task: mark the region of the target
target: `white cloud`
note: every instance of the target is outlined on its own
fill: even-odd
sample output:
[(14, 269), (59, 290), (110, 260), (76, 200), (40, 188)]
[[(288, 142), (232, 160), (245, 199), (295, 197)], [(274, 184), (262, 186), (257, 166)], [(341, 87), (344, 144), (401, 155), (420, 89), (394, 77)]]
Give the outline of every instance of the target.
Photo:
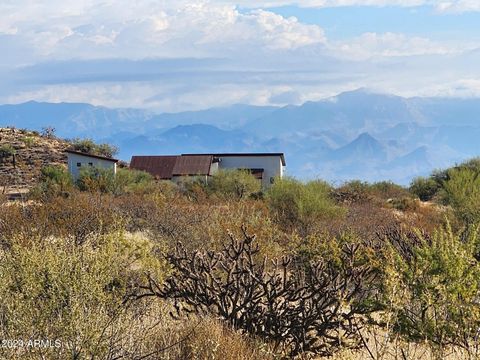
[(262, 7), (270, 7), (291, 5), (308, 8), (325, 8), (334, 7), (357, 6), (368, 6), (383, 7), (388, 6), (411, 7), (426, 5), (431, 5), (437, 2), (434, 0), (269, 0), (241, 0), (237, 1), (233, 0), (225, 0), (226, 3), (234, 3), (246, 7), (251, 7), (255, 8)]
[(450, 1), (439, 1), (437, 5), (436, 4), (436, 9), (440, 12), (458, 13), (469, 12), (473, 12), (480, 11), (480, 1), (476, 0), (454, 0)]
[[(321, 26), (303, 23), (294, 17), (287, 18), (261, 8), (268, 5), (294, 4), (306, 7), (323, 7), (356, 5), (375, 6), (415, 6), (423, 4), (438, 5), (438, 11), (460, 11), (467, 8), (474, 9), (474, 3), (466, 1), (441, 2), (426, 0), (302, 0), (294, 1), (166, 0), (150, 1), (107, 0), (102, 2), (94, 0), (51, 0), (42, 2), (33, 0), (2, 0), (0, 4), (0, 47), (5, 53), (0, 59), (1, 70), (9, 76), (2, 78), (4, 85), (0, 91), (0, 102), (16, 102), (29, 100), (90, 102), (98, 105), (148, 107), (166, 111), (195, 109), (238, 102), (258, 104), (294, 102), (319, 99), (349, 89), (365, 87), (402, 94), (438, 91), (439, 83), (447, 84), (453, 93), (466, 93), (454, 80), (471, 78), (467, 72), (478, 70), (478, 61), (462, 68), (454, 61), (446, 63), (444, 59), (458, 56), (476, 45), (446, 42), (397, 33), (368, 33), (340, 41), (329, 40)], [(168, 58), (223, 59), (220, 63), (213, 62), (185, 67), (178, 62), (167, 66), (163, 63), (144, 65), (146, 59)], [(115, 59), (140, 60), (129, 64), (115, 63)], [(25, 64), (38, 65), (21, 72)], [(252, 7), (251, 11), (240, 10), (237, 6)], [(103, 62), (88, 62), (93, 59), (108, 59)]]
[(112, 1), (99, 5), (92, 1), (75, 2), (68, 0), (60, 2), (52, 1), (42, 6), (29, 0), (24, 0), (15, 5), (0, 5), (3, 20), (0, 26), (0, 33), (14, 34), (17, 41), (31, 47), (39, 58), (59, 59), (76, 58), (120, 57), (129, 58), (191, 56), (205, 56), (263, 50), (292, 49), (325, 41), (324, 31), (318, 26), (304, 24), (293, 18), (286, 18), (266, 10), (256, 10), (246, 13), (239, 12), (234, 5), (209, 2), (205, 0), (199, 1), (188, 1), (184, 0), (152, 2), (147, 0), (128, 2), (124, 0)]
[(353, 6), (361, 6), (384, 7), (388, 6), (405, 7), (431, 6), (440, 12), (452, 12), (459, 13), (463, 12), (480, 11), (480, 1), (476, 0), (237, 0), (224, 0), (224, 3), (238, 4), (244, 7), (255, 8), (265, 7), (292, 6), (297, 6), (305, 8), (327, 8)]
[(407, 56), (428, 55), (432, 54), (443, 55), (455, 53), (459, 53), (466, 50), (465, 46), (461, 46), (457, 44), (454, 46), (435, 42), (427, 38), (396, 33), (365, 33), (358, 37), (345, 41), (330, 44), (330, 49), (341, 56), (350, 58), (363, 60), (375, 57), (396, 57)]

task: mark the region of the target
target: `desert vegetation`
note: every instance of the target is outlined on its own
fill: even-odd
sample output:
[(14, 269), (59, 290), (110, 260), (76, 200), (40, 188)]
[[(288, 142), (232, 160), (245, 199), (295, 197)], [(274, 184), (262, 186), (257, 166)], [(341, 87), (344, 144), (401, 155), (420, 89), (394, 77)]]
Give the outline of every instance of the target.
[[(335, 187), (320, 180), (304, 182), (291, 178), (277, 179), (270, 189), (262, 192), (256, 179), (242, 171), (221, 173), (206, 184), (194, 181), (177, 184), (156, 181), (144, 172), (119, 169), (116, 176), (102, 169), (87, 168), (75, 183), (62, 166), (44, 166), (40, 180), (25, 201), (10, 202), (0, 197), (0, 333), (5, 342), (0, 348), (0, 357), (12, 359), (251, 359), (311, 358), (364, 359), (471, 359), (479, 357), (480, 304), (480, 241), (478, 224), (480, 212), (477, 181), (480, 165), (476, 159), (413, 181), (408, 189), (386, 181), (373, 184), (354, 181)], [(35, 339), (44, 341), (36, 346), (30, 346)]]

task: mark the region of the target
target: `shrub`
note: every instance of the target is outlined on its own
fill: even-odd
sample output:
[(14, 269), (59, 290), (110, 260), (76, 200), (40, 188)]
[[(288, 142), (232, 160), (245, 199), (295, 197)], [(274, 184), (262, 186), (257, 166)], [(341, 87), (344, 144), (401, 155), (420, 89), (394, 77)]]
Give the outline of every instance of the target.
[(208, 184), (208, 190), (214, 194), (226, 198), (241, 199), (246, 198), (255, 193), (258, 193), (261, 189), (261, 182), (253, 176), (248, 170), (219, 170), (211, 179)]
[(394, 209), (399, 210), (404, 212), (408, 211), (412, 211), (414, 212), (418, 210), (420, 208), (418, 200), (414, 199), (410, 197), (403, 197), (401, 198), (396, 198), (392, 199), (389, 202)]
[(292, 178), (285, 178), (275, 182), (266, 195), (267, 202), (278, 223), (288, 228), (298, 228), (304, 232), (308, 232), (315, 226), (317, 221), (323, 219), (330, 219), (341, 216), (345, 213), (344, 209), (334, 204), (334, 201), (330, 198), (331, 190), (330, 185), (325, 182), (317, 180), (309, 182), (305, 184)]
[(67, 169), (63, 166), (59, 165), (51, 165), (41, 168), (41, 174), (40, 181), (35, 188), (30, 191), (29, 196), (32, 198), (48, 198), (62, 194), (66, 194), (68, 192), (72, 190), (73, 184), (73, 180), (70, 174)]
[(148, 193), (154, 191), (154, 179), (152, 175), (146, 172), (142, 171), (125, 168), (119, 168), (116, 173), (114, 181), (114, 193), (117, 194), (133, 192), (134, 193)]
[[(386, 308), (392, 312), (394, 329), (408, 341), (421, 342), (426, 341), (436, 352), (442, 352), (449, 346), (459, 346), (468, 350), (472, 350), (478, 335), (477, 331), (480, 325), (480, 307), (478, 303), (478, 297), (480, 290), (480, 266), (475, 257), (478, 251), (479, 238), (477, 226), (465, 236), (454, 234), (448, 225), (446, 229), (439, 229), (431, 238), (418, 233), (416, 237), (417, 244), (409, 248), (407, 252), (396, 250), (390, 253), (385, 272), (386, 276), (384, 293), (386, 297)], [(409, 239), (403, 239), (405, 243)], [(438, 357), (443, 358), (442, 353)]]
[(435, 195), (436, 195), (440, 188), (440, 184), (431, 177), (430, 178), (420, 177), (416, 177), (411, 183), (409, 188), (410, 192), (416, 196), (422, 201), (428, 201), (432, 200)]
[(70, 141), (71, 149), (75, 151), (112, 158), (114, 156), (118, 153), (118, 149), (116, 146), (104, 143), (100, 144), (95, 143), (92, 139), (79, 139), (77, 138)]
[(402, 198), (408, 196), (408, 190), (403, 187), (390, 181), (382, 181), (373, 183), (369, 186), (369, 190), (373, 195), (383, 199)]
[[(21, 359), (109, 358), (137, 356), (146, 335), (155, 324), (142, 324), (142, 320), (150, 305), (139, 302), (134, 309), (127, 296), (142, 278), (145, 270), (156, 272), (160, 279), (166, 268), (152, 255), (153, 245), (145, 239), (119, 233), (104, 236), (100, 241), (94, 244), (85, 243), (78, 247), (66, 239), (51, 238), (25, 244), (14, 242), (8, 250), (1, 250), (0, 281), (0, 337), (4, 339), (35, 340), (51, 340), (52, 346), (0, 348), (0, 358)], [(142, 325), (144, 330), (136, 334), (133, 330)], [(148, 354), (152, 349), (142, 349), (141, 353)]]
[(113, 170), (99, 167), (90, 166), (88, 167), (82, 167), (80, 171), (79, 176), (76, 183), (79, 189), (83, 191), (97, 192), (108, 193), (114, 193), (116, 188), (115, 181), (115, 174)]
[(448, 172), (448, 179), (443, 182), (440, 194), (442, 200), (446, 205), (451, 205), (458, 216), (467, 223), (472, 223), (478, 221), (480, 217), (480, 173), (468, 168), (463, 168), (459, 169), (450, 169)]
[(369, 295), (368, 286), (376, 276), (372, 268), (358, 260), (359, 246), (346, 244), (340, 248), (337, 260), (323, 259), (316, 262), (307, 262), (303, 268), (296, 267), (292, 258), (277, 259), (270, 271), (266, 267), (266, 261), (256, 262), (259, 250), (254, 237), (245, 233), (240, 241), (232, 236), (222, 251), (187, 252), (181, 244), (168, 258), (176, 273), (168, 279), (164, 288), (154, 281), (150, 281), (142, 296), (158, 296), (162, 298), (179, 300), (179, 315), (184, 309), (188, 313), (210, 313), (221, 318), (233, 327), (275, 344), (277, 348), (283, 348), (288, 356), (312, 354), (329, 356), (345, 348), (356, 348), (362, 344), (357, 329), (363, 324), (360, 315), (369, 311), (364, 302)]
[(24, 136), (26, 137), (22, 137), (21, 140), (25, 145), (25, 146), (29, 148), (33, 146), (34, 145), (36, 141), (34, 137), (32, 136)]
[(8, 144), (3, 144), (5, 145), (0, 145), (0, 159), (3, 158), (5, 158), (13, 156), (16, 154), (16, 151), (14, 147)]
[(354, 180), (345, 183), (341, 186), (333, 191), (333, 195), (338, 202), (350, 204), (355, 203), (362, 203), (370, 199), (369, 188), (369, 183), (358, 180)]

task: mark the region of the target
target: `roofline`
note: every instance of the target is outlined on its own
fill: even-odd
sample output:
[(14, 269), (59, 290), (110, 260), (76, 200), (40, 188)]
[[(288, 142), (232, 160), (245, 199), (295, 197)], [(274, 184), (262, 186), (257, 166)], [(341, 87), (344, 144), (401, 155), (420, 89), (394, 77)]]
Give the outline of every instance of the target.
[(86, 153), (73, 150), (68, 150), (68, 149), (64, 151), (67, 153), (69, 153), (84, 156), (109, 161), (117, 163), (120, 160), (116, 159), (103, 156)]
[(187, 156), (202, 156), (209, 155), (221, 157), (248, 156), (256, 156), (260, 157), (271, 156), (277, 156), (281, 157), (282, 165), (286, 167), (286, 163), (284, 153), (204, 153), (196, 154), (188, 153), (186, 154), (181, 154), (183, 157), (183, 155)]

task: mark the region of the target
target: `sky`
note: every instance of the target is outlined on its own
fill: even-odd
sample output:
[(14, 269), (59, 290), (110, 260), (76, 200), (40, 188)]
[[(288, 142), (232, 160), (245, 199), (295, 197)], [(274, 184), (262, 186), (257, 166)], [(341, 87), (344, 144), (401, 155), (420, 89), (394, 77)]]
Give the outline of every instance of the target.
[(409, 97), (418, 96), (480, 97), (480, 0), (472, 0), (165, 0), (47, 0), (0, 0), (0, 103), (19, 103), (32, 100), (54, 102), (84, 102), (102, 106), (146, 108), (158, 112), (173, 112), (202, 109), (239, 103), (259, 105), (286, 105), (318, 100), (346, 91), (362, 88)]

